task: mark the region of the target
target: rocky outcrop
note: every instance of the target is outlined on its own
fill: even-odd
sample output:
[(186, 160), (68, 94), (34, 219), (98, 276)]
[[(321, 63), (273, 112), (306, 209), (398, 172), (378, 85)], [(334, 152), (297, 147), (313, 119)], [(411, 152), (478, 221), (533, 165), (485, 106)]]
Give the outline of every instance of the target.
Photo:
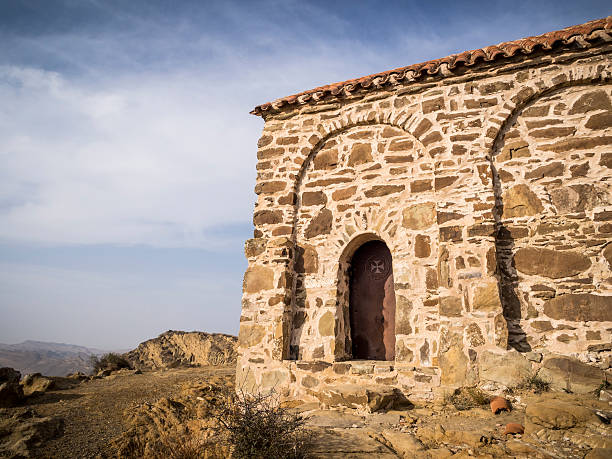
[(480, 372), (480, 378), (481, 382), (491, 382), (500, 384), (506, 387), (511, 387), (520, 384), (531, 372), (532, 367), (529, 361), (521, 354), (515, 351), (510, 351), (502, 353), (496, 353), (485, 351), (478, 356), (478, 360)]
[(236, 348), (237, 338), (231, 335), (199, 332), (186, 332), (169, 330), (156, 338), (148, 340), (142, 343), (135, 349), (123, 355), (136, 369), (153, 369), (172, 368), (184, 366), (234, 365), (236, 360)]
[(545, 359), (542, 366), (538, 373), (539, 377), (550, 383), (553, 390), (566, 391), (581, 394), (593, 392), (606, 380), (606, 373), (600, 369), (582, 362), (574, 358), (565, 356), (555, 355)]
[(62, 434), (63, 432), (64, 421), (60, 418), (54, 416), (42, 417), (36, 414), (33, 410), (21, 408), (10, 414), (7, 412), (0, 413), (0, 457), (7, 457), (16, 458), (31, 457), (32, 449), (41, 447), (45, 442)]
[(527, 405), (525, 413), (525, 436), (544, 442), (555, 442), (564, 441), (585, 447), (597, 449), (602, 448), (607, 449), (612, 447), (612, 442), (609, 435), (609, 421), (605, 416), (608, 412), (604, 404), (599, 404), (593, 400), (579, 399), (574, 396), (558, 393), (544, 396)]
[(125, 429), (122, 434), (111, 441), (112, 447), (118, 457), (170, 457), (180, 450), (187, 458), (187, 452), (193, 452), (193, 457), (230, 457), (229, 448), (219, 437), (219, 416), (227, 404), (227, 395), (233, 392), (233, 378), (227, 376), (214, 378), (205, 382), (201, 381), (185, 384), (178, 395), (171, 398), (162, 398), (153, 403), (147, 403), (125, 410), (124, 415)]
[(20, 403), (24, 398), (23, 390), (19, 383), (21, 376), (20, 372), (8, 367), (0, 368), (0, 408), (11, 407)]
[(21, 382), (21, 386), (23, 387), (23, 391), (26, 396), (38, 395), (45, 392), (49, 389), (53, 388), (54, 384), (53, 380), (47, 377), (43, 376), (39, 373), (35, 373), (26, 375)]

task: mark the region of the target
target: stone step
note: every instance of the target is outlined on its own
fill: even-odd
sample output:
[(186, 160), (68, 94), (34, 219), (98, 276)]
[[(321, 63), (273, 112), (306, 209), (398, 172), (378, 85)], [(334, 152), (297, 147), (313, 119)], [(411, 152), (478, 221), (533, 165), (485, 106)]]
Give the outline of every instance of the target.
[(312, 395), (318, 399), (323, 408), (338, 407), (345, 407), (358, 410), (358, 411), (373, 412), (381, 410), (398, 409), (411, 406), (411, 404), (403, 393), (395, 387), (383, 385), (339, 384), (337, 385), (327, 385), (315, 391), (312, 391)]

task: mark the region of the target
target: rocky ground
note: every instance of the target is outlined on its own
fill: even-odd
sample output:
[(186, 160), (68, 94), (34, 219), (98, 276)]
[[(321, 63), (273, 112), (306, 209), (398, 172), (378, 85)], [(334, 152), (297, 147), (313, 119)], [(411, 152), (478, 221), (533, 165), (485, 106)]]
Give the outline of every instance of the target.
[[(512, 409), (495, 414), (490, 410), (486, 393), (463, 390), (435, 404), (408, 406), (402, 409), (371, 413), (349, 408), (320, 409), (316, 404), (290, 401), (288, 406), (308, 417), (308, 428), (313, 434), (313, 445), (310, 457), (320, 458), (386, 458), (502, 457), (549, 458), (612, 458), (611, 404), (591, 394), (576, 395), (560, 392), (538, 394), (525, 390), (505, 395)], [(229, 451), (216, 440), (216, 417), (224, 406), (226, 393), (233, 390), (234, 367), (203, 367), (149, 371), (139, 374), (132, 370), (121, 370), (103, 378), (88, 380), (53, 378), (54, 384), (43, 393), (34, 391), (24, 406), (0, 409), (0, 457), (104, 458), (109, 457), (153, 457), (165, 448), (191, 448), (209, 451), (209, 457), (227, 457)], [(521, 424), (526, 432), (516, 435), (504, 433), (509, 423)], [(32, 381), (30, 389), (40, 382)]]
[(29, 397), (22, 406), (0, 409), (0, 457), (19, 457), (76, 458), (116, 457), (117, 444), (112, 442), (131, 428), (130, 414), (143, 407), (151, 406), (163, 399), (171, 399), (179, 396), (184, 384), (207, 385), (213, 378), (226, 376), (227, 381), (233, 380), (234, 369), (226, 367), (204, 367), (195, 368), (152, 371), (139, 374), (131, 370), (121, 370), (103, 378), (81, 381), (77, 379), (53, 378), (55, 387), (42, 394)]
[(216, 333), (208, 333), (196, 331), (188, 332), (170, 330), (154, 338), (141, 343), (136, 349), (124, 354), (125, 358), (130, 361), (134, 368), (143, 369), (151, 369), (172, 368), (184, 366), (234, 365), (236, 358), (236, 348), (237, 338), (231, 335)]

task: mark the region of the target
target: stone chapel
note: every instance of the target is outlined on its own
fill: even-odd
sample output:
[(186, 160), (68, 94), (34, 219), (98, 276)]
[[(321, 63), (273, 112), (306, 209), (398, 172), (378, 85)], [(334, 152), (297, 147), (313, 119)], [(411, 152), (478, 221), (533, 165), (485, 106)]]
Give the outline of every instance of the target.
[(410, 398), (434, 399), (458, 386), (509, 387), (534, 373), (564, 390), (580, 391), (610, 376), (612, 342), (612, 101), (612, 16), (569, 28), (321, 87), (258, 106), (251, 112), (266, 121), (258, 146), (254, 236), (244, 245), (248, 266), (244, 279), (236, 386), (248, 392), (274, 389), (284, 396), (323, 402), (328, 405), (353, 400), (357, 391), (400, 394)]

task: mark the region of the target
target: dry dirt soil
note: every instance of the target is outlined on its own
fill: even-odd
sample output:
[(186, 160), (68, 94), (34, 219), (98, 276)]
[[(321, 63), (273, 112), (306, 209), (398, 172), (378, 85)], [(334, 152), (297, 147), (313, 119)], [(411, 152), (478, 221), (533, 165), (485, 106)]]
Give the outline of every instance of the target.
[(113, 457), (114, 451), (110, 441), (125, 431), (124, 414), (126, 409), (135, 408), (147, 403), (153, 404), (161, 398), (176, 396), (184, 383), (204, 383), (215, 375), (229, 375), (234, 373), (234, 368), (222, 367), (207, 367), (151, 371), (140, 374), (118, 374), (74, 385), (63, 379), (66, 389), (54, 390), (33, 398), (27, 405), (41, 416), (57, 416), (64, 419), (64, 433), (58, 438), (48, 441), (40, 448), (33, 451), (35, 457), (64, 458), (80, 458)]

